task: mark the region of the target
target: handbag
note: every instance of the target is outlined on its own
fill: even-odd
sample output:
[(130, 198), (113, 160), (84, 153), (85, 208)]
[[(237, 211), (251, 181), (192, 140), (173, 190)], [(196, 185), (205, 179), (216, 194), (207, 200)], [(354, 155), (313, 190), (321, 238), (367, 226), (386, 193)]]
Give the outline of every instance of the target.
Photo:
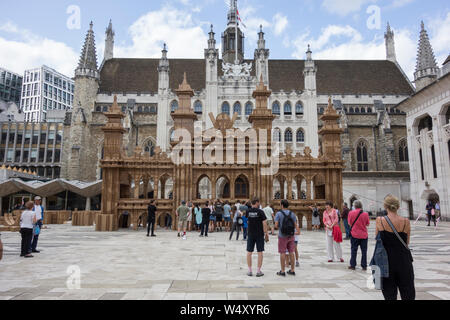
[(409, 254), (412, 263), (414, 261), (412, 255), (412, 251), (409, 247), (400, 236), (397, 231), (396, 229), (388, 217), (389, 216), (385, 216), (385, 218), (388, 223), (396, 236), (402, 244), (407, 250)]
[(40, 229), (39, 225), (35, 225), (33, 229), (33, 235), (39, 235), (41, 230)]
[(242, 218), (241, 217), (237, 219), (237, 221), (239, 225), (243, 225), (243, 221), (244, 222)]

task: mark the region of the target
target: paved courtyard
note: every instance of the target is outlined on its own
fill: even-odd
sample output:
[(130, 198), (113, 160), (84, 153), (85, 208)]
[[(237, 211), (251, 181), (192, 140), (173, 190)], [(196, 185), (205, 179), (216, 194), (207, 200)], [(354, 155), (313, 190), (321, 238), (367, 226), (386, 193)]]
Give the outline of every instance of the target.
[[(279, 260), (276, 237), (272, 237), (267, 247), (263, 268), (266, 276), (259, 278), (246, 276), (245, 241), (228, 241), (228, 233), (212, 233), (209, 238), (199, 238), (197, 233), (190, 233), (186, 241), (177, 238), (174, 232), (158, 229), (156, 238), (147, 238), (143, 229), (137, 232), (125, 230), (113, 233), (98, 233), (93, 231), (93, 227), (74, 227), (70, 225), (50, 225), (43, 231), (40, 241), (42, 252), (31, 259), (19, 258), (20, 237), (19, 233), (2, 233), (2, 239), (5, 247), (4, 258), (0, 263), (0, 299), (148, 299), (193, 300), (218, 299), (223, 300), (314, 299), (382, 299), (381, 292), (368, 289), (366, 284), (368, 275), (359, 268), (356, 272), (347, 270), (350, 248), (349, 241), (342, 244), (346, 263), (327, 263), (324, 233), (302, 231), (300, 243), (300, 266), (295, 277), (278, 278), (275, 274), (279, 269)], [(417, 299), (450, 299), (450, 223), (442, 224), (436, 232), (433, 228), (426, 228), (423, 221), (413, 227), (412, 247), (414, 251), (417, 295)], [(78, 266), (81, 273), (81, 289), (68, 289), (66, 283), (74, 269), (69, 266)], [(369, 257), (372, 256), (374, 241), (370, 240)]]

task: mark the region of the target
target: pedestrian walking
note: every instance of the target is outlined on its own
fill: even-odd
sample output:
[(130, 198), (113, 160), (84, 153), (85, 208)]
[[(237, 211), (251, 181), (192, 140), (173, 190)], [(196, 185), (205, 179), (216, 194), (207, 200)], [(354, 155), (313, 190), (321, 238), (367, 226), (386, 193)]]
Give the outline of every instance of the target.
[(433, 219), (434, 225), (435, 227), (436, 225), (436, 219), (435, 210), (435, 206), (431, 200), (430, 199), (427, 203), (426, 208), (428, 221), (428, 225), (429, 227), (432, 219)]
[(33, 209), (34, 208), (34, 204), (31, 200), (25, 204), (26, 210), (22, 212), (20, 220), (20, 231), (22, 239), (21, 242), (21, 252), (20, 256), (27, 258), (32, 258), (31, 251), (31, 246), (33, 235), (34, 228), (37, 222), (36, 213)]
[(351, 256), (349, 270), (356, 270), (356, 264), (358, 248), (360, 247), (362, 256), (361, 259), (361, 266), (364, 271), (368, 270), (367, 269), (367, 259), (368, 237), (368, 233), (367, 229), (370, 224), (370, 219), (368, 213), (363, 211), (362, 205), (361, 201), (358, 200), (354, 202), (355, 210), (351, 211), (348, 216), (348, 222), (350, 226), (351, 246)]
[(176, 211), (176, 215), (178, 219), (178, 237), (182, 236), (180, 234), (181, 230), (183, 230), (183, 240), (186, 240), (187, 220), (189, 212), (189, 208), (186, 205), (186, 201), (182, 201), (180, 206), (178, 207)]
[[(333, 207), (333, 203), (327, 200), (326, 204), (326, 208), (323, 214), (323, 222), (325, 226), (326, 230), (326, 239), (328, 258), (328, 262), (330, 263), (334, 262), (335, 252), (338, 259), (342, 263), (345, 261), (342, 257), (342, 251), (341, 247), (340, 242), (342, 242), (342, 234), (338, 225), (338, 217), (336, 212)], [(340, 240), (339, 237), (339, 232), (340, 234)]]
[(255, 198), (251, 203), (252, 207), (247, 212), (249, 231), (248, 229), (247, 252), (248, 276), (253, 276), (252, 265), (252, 255), (256, 246), (257, 251), (258, 255), (258, 261), (256, 277), (261, 277), (265, 274), (261, 271), (263, 262), (263, 256), (265, 241), (268, 242), (269, 238), (267, 229), (266, 216), (263, 210), (259, 209), (260, 204), (259, 199)]
[(398, 294), (400, 290), (401, 300), (415, 300), (416, 295), (414, 281), (413, 257), (408, 246), (410, 242), (411, 232), (410, 221), (406, 218), (401, 217), (397, 214), (400, 207), (400, 202), (396, 197), (389, 195), (384, 199), (384, 206), (387, 212), (387, 216), (377, 218), (376, 223), (376, 235), (380, 234), (383, 245), (387, 253), (389, 269), (389, 277), (382, 279), (382, 290), (385, 300), (397, 300)]
[(286, 277), (285, 267), (286, 265), (286, 252), (288, 252), (290, 264), (290, 269), (287, 274), (295, 276), (295, 235), (297, 227), (297, 218), (294, 213), (289, 210), (289, 202), (286, 200), (281, 200), (281, 211), (277, 212), (275, 219), (275, 227), (279, 230), (278, 235), (278, 251), (280, 255), (280, 259), (281, 269), (276, 275)]
[(239, 202), (238, 202), (235, 207), (235, 212), (233, 218), (233, 223), (230, 234), (229, 240), (231, 240), (235, 231), (236, 231), (237, 235), (236, 236), (236, 241), (239, 240), (239, 234), (243, 224), (243, 219), (241, 215), (241, 211), (239, 209), (240, 205)]
[(206, 202), (203, 207), (201, 211), (202, 215), (201, 232), (200, 237), (204, 237), (202, 236), (208, 237), (208, 232), (210, 220), (211, 210), (209, 204), (209, 202)]
[[(38, 227), (39, 233), (33, 232), (33, 238), (31, 244), (31, 252), (36, 253), (41, 253), (39, 252), (41, 251), (37, 250), (37, 247), (39, 236), (42, 230), (44, 217), (44, 209), (41, 203), (42, 198), (38, 196), (34, 198), (34, 204), (33, 211), (35, 212), (36, 218), (36, 224), (34, 224)], [(36, 226), (35, 229), (37, 230)]]
[(156, 237), (156, 235), (154, 233), (155, 224), (157, 208), (155, 205), (155, 200), (151, 200), (149, 205), (148, 208), (147, 227), (147, 237), (150, 237), (150, 230), (151, 232), (151, 237)]
[(274, 211), (270, 205), (269, 203), (263, 210), (265, 212), (269, 229), (271, 230), (270, 235), (275, 235), (275, 231), (274, 216)]

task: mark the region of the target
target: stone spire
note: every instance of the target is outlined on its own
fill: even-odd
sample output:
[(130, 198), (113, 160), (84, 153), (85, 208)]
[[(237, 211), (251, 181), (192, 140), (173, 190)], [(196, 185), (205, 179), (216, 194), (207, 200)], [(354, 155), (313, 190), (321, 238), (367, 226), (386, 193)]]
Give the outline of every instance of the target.
[(216, 46), (215, 34), (213, 30), (213, 26), (211, 23), (211, 28), (209, 34), (208, 45), (208, 49), (211, 49), (213, 50), (217, 47)]
[(167, 51), (167, 46), (164, 42), (164, 44), (162, 52), (162, 56), (159, 63), (158, 71), (160, 72), (165, 71), (165, 72), (169, 72), (169, 61), (167, 57), (168, 49)]
[(88, 76), (92, 77), (97, 78), (99, 77), (98, 72), (97, 59), (95, 42), (95, 38), (93, 30), (93, 22), (90, 23), (90, 28), (87, 33), (85, 41), (80, 58), (78, 66), (75, 72), (75, 76)]
[(385, 35), (386, 56), (386, 59), (389, 61), (396, 62), (396, 53), (395, 46), (394, 33), (390, 26), (389, 22), (387, 25), (387, 29)]
[(437, 77), (439, 71), (431, 45), (429, 39), (428, 35), (422, 20), (421, 25), (421, 29), (418, 50), (417, 59), (416, 70), (414, 74), (416, 86), (416, 89), (419, 90), (425, 87), (433, 82)]
[(230, 0), (228, 16), (228, 26), (234, 26), (237, 22), (237, 0)]
[(303, 73), (304, 75), (305, 87), (305, 91), (310, 95), (315, 95), (317, 90), (316, 79), (317, 68), (313, 59), (312, 58), (312, 53), (310, 45), (308, 45), (308, 48), (306, 54), (306, 58), (305, 65)]
[(265, 41), (263, 29), (261, 24), (260, 26), (260, 32), (258, 34), (258, 49), (265, 49)]
[(104, 60), (105, 61), (109, 60), (113, 58), (114, 46), (114, 38), (115, 34), (113, 29), (112, 28), (112, 22), (111, 19), (105, 33), (106, 35), (105, 43)]

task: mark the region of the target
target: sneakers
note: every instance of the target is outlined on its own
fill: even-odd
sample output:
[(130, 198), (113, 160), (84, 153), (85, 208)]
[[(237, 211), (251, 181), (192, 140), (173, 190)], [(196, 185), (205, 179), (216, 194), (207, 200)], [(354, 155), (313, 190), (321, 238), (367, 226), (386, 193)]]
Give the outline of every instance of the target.
[(334, 261), (332, 260), (328, 260), (328, 263), (332, 263)]
[(180, 237), (180, 233), (179, 232), (177, 236)]
[(299, 261), (296, 261), (296, 267), (300, 267), (300, 265)]
[(260, 273), (259, 271), (256, 275), (256, 277), (260, 277), (264, 276), (264, 273), (260, 271)]
[(277, 275), (280, 276), (285, 277), (286, 275), (286, 273), (281, 271), (277, 272)]
[(355, 267), (349, 266), (348, 269), (351, 270), (355, 271), (357, 269)]
[(252, 277), (253, 275), (253, 273), (252, 272), (248, 272), (247, 275), (247, 276)]
[(290, 270), (286, 273), (293, 276), (294, 276), (297, 274), (293, 271)]
[(340, 260), (341, 263), (344, 263), (344, 259), (342, 257)]
[(183, 235), (182, 239), (185, 240), (187, 239), (187, 236), (185, 235)]

